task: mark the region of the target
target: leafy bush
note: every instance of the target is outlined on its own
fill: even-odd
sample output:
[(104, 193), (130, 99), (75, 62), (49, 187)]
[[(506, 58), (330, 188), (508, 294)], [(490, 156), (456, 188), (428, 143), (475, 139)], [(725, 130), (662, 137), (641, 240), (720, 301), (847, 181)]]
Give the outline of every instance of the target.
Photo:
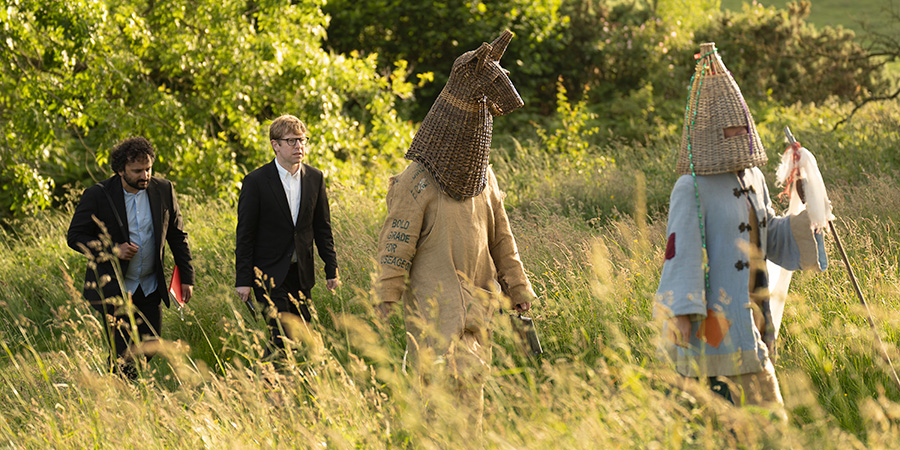
[(475, 49), (484, 42), (490, 42), (505, 29), (511, 29), (517, 36), (510, 44), (502, 61), (503, 65), (512, 71), (515, 84), (526, 99), (536, 89), (546, 89), (552, 99), (554, 74), (550, 79), (535, 76), (556, 58), (551, 52), (565, 50), (557, 35), (558, 29), (567, 18), (561, 17), (558, 11), (563, 0), (521, 0), (479, 1), (455, 0), (435, 1), (431, 0), (412, 2), (400, 0), (372, 1), (334, 0), (327, 3), (322, 9), (331, 17), (326, 45), (335, 51), (344, 53), (356, 50), (368, 55), (377, 55), (379, 67), (390, 67), (398, 60), (407, 61), (412, 72), (427, 80), (434, 80), (416, 93), (417, 101), (406, 105), (406, 115), (414, 120), (422, 120), (447, 80), (454, 60), (464, 52)]
[[(726, 66), (730, 69), (749, 102), (801, 103), (824, 103), (834, 96), (841, 101), (859, 101), (874, 92), (883, 92), (891, 85), (882, 75), (880, 61), (870, 56), (849, 30), (826, 27), (820, 30), (804, 21), (809, 13), (809, 2), (793, 3), (784, 11), (754, 3), (746, 5), (741, 12), (719, 11), (717, 2), (688, 4), (672, 1), (661, 1), (653, 15), (636, 26), (628, 24), (629, 15), (622, 17), (612, 15), (589, 29), (595, 30), (580, 47), (586, 56), (587, 68), (567, 79), (570, 85), (587, 87), (586, 97), (601, 121), (601, 127), (610, 129), (612, 135), (646, 143), (670, 133), (680, 134), (680, 128), (672, 128), (670, 124), (680, 124), (683, 114), (685, 90), (694, 67), (694, 57), (700, 42), (715, 41)], [(586, 21), (590, 14), (580, 14), (578, 20)]]
[(113, 144), (127, 136), (141, 134), (154, 143), (159, 153), (156, 170), (193, 191), (234, 199), (244, 172), (273, 157), (266, 138), (267, 121), (287, 112), (298, 116), (309, 124), (315, 149), (310, 159), (339, 180), (347, 160), (390, 161), (411, 140), (412, 126), (396, 116), (395, 101), (411, 95), (413, 86), (406, 82), (406, 69), (402, 63), (382, 76), (376, 69), (375, 58), (330, 53), (320, 49), (328, 21), (319, 2), (248, 2), (233, 0), (166, 4), (128, 0), (90, 1), (39, 0), (11, 3), (0, 11), (0, 122), (0, 157), (5, 162), (0, 170), (0, 216), (33, 205), (47, 207), (53, 187), (107, 177), (106, 157)]
[(845, 101), (853, 101), (884, 87), (878, 61), (870, 57), (851, 29), (826, 27), (818, 28), (806, 22), (811, 5), (808, 0), (790, 3), (784, 11), (754, 3), (745, 3), (741, 13), (726, 11), (716, 17), (716, 21), (707, 28), (701, 28), (694, 34), (697, 41), (715, 41), (727, 65), (746, 94), (758, 98), (770, 97), (785, 104), (797, 102), (812, 103), (822, 102), (834, 95)]

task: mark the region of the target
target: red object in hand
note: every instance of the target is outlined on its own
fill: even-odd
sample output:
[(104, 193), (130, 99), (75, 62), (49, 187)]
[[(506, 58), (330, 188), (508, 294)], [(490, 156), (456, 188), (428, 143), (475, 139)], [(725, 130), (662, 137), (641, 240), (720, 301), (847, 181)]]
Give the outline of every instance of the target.
[(185, 303), (183, 300), (182, 287), (179, 268), (176, 266), (173, 271), (173, 272), (168, 291), (180, 305), (184, 305)]

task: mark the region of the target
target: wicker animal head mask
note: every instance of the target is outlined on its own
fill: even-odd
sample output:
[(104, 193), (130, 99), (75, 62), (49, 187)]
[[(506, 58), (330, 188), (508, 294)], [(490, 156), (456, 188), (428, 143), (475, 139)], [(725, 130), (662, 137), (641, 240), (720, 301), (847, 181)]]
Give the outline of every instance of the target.
[[(719, 56), (714, 43), (701, 44), (700, 56), (691, 82), (689, 99), (686, 107), (681, 149), (676, 171), (680, 174), (707, 175), (730, 172), (766, 164), (767, 157), (752, 117), (739, 88)], [(725, 137), (725, 128), (742, 127), (747, 132), (731, 137)]]
[(484, 43), (476, 50), (466, 52), (455, 60), (448, 81), (419, 128), (405, 157), (423, 164), (435, 178), (443, 191), (455, 199), (460, 200), (479, 195), (485, 187), (492, 132), (493, 116), (504, 115), (524, 105), (522, 100), (499, 61), (513, 36), (512, 32), (505, 30), (492, 44)]

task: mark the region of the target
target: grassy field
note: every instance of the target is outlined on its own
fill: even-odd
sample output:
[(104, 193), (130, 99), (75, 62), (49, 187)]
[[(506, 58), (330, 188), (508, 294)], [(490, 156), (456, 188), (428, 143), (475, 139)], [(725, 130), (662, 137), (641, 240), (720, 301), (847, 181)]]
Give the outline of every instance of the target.
[[(895, 12), (900, 6), (899, 2), (888, 0), (862, 0), (850, 2), (843, 0), (811, 0), (811, 11), (808, 20), (818, 27), (829, 26), (833, 27), (842, 26), (853, 30), (859, 34), (865, 31), (867, 26), (884, 33), (895, 33), (899, 32), (897, 23), (891, 24), (889, 12), (892, 3)], [(721, 8), (736, 11), (740, 11), (744, 3), (751, 3), (743, 0), (721, 0)], [(784, 9), (792, 0), (756, 0), (760, 4)]]
[[(371, 285), (377, 232), (385, 213), (382, 198), (342, 185), (330, 185), (335, 235), (344, 285), (334, 296), (318, 285), (313, 293), (317, 314), (310, 331), (298, 331), (296, 350), (278, 367), (262, 359), (263, 326), (247, 314), (232, 294), (235, 205), (183, 195), (182, 203), (195, 254), (197, 274), (195, 297), (185, 311), (168, 310), (163, 317), (165, 343), (137, 382), (128, 383), (103, 372), (105, 358), (99, 324), (76, 292), (85, 261), (64, 244), (71, 207), (22, 219), (0, 238), (0, 448), (627, 448), (823, 448), (892, 448), (900, 439), (900, 390), (893, 384), (831, 240), (827, 239), (831, 269), (822, 275), (795, 274), (776, 363), (790, 419), (782, 424), (764, 410), (730, 408), (704, 389), (684, 383), (655, 357), (658, 337), (651, 311), (663, 254), (666, 200), (673, 180), (676, 137), (649, 149), (623, 145), (593, 150), (577, 159), (546, 155), (533, 143), (500, 142), (493, 158), (524, 264), (540, 297), (534, 309), (546, 353), (536, 360), (522, 356), (501, 316), (495, 320), (494, 370), (486, 388), (485, 435), (479, 442), (466, 429), (467, 418), (438, 384), (424, 386), (401, 372), (404, 336), (399, 317), (385, 323), (373, 317)], [(891, 104), (868, 106), (854, 122), (836, 132), (826, 131), (842, 107), (784, 108), (769, 112), (758, 124), (772, 160), (780, 152), (783, 121), (789, 122), (797, 138), (816, 153), (830, 190), (840, 233), (893, 361), (900, 361), (900, 238), (900, 106)]]

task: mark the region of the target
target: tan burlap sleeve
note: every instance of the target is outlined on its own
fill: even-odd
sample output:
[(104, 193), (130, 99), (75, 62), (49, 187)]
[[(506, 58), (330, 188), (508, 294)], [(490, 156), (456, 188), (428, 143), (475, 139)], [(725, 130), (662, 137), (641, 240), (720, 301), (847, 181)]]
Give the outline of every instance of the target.
[(537, 297), (528, 279), (518, 253), (516, 242), (513, 236), (503, 202), (503, 197), (492, 168), (487, 171), (487, 190), (493, 210), (494, 220), (494, 228), (490, 235), (490, 250), (498, 275), (499, 281), (506, 295), (510, 297), (514, 305), (527, 302), (531, 302)]
[(380, 303), (399, 302), (407, 284), (410, 267), (416, 252), (418, 240), (421, 233), (424, 216), (428, 203), (438, 190), (433, 188), (427, 189), (429, 181), (427, 173), (418, 163), (413, 163), (401, 174), (391, 179), (391, 184), (386, 199), (387, 215), (378, 240), (377, 264), (380, 269), (376, 290)]

